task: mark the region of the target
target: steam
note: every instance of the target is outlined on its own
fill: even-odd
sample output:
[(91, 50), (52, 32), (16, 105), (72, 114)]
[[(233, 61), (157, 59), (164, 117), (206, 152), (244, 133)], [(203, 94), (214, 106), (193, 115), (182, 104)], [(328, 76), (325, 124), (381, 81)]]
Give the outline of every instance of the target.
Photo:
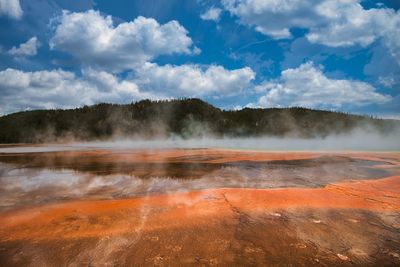
[[(109, 175), (101, 175), (80, 172), (75, 169), (55, 169), (50, 167), (39, 169), (27, 168), (17, 164), (2, 163), (1, 157), (10, 153), (21, 154), (42, 152), (108, 150), (117, 152), (122, 151), (156, 151), (164, 149), (188, 149), (209, 148), (260, 151), (326, 151), (330, 153), (346, 151), (400, 151), (400, 131), (383, 132), (367, 127), (361, 127), (347, 133), (333, 134), (324, 137), (308, 138), (301, 138), (294, 134), (286, 137), (273, 137), (269, 136), (240, 138), (229, 138), (217, 137), (211, 133), (209, 127), (191, 121), (186, 128), (189, 137), (195, 134), (196, 138), (186, 138), (179, 136), (162, 137), (154, 139), (115, 136), (108, 141), (76, 142), (35, 145), (6, 145), (0, 146), (0, 209), (19, 205), (84, 198), (105, 199), (121, 198), (137, 196), (147, 196), (151, 194), (193, 190), (209, 188), (232, 187), (261, 188), (294, 187), (299, 186), (299, 182), (284, 178), (294, 178), (309, 187), (325, 185), (327, 181), (332, 178), (327, 174), (334, 173), (341, 176), (341, 170), (346, 171), (351, 169), (342, 167), (323, 166), (319, 169), (303, 169), (298, 173), (276, 169), (259, 169), (252, 167), (228, 166), (214, 168), (209, 172), (196, 179), (173, 179), (173, 177), (152, 177), (145, 179), (126, 173), (109, 173)], [(322, 180), (310, 179), (318, 176)], [(119, 158), (123, 161), (123, 153)], [(146, 217), (146, 209), (142, 213)]]
[[(293, 163), (289, 165), (282, 163), (249, 162), (245, 161), (222, 163), (215, 163), (213, 168), (205, 169), (198, 178), (191, 178), (190, 165), (195, 163), (186, 163), (188, 177), (179, 178), (164, 176), (151, 176), (147, 178), (136, 177), (135, 172), (129, 173), (120, 172), (117, 167), (109, 166), (114, 171), (109, 174), (95, 173), (75, 170), (73, 166), (61, 169), (56, 169), (50, 165), (41, 167), (24, 167), (24, 164), (12, 163), (0, 163), (0, 210), (20, 206), (76, 199), (112, 199), (141, 197), (147, 200), (150, 195), (157, 194), (165, 194), (213, 188), (255, 188), (318, 187), (348, 179), (366, 179), (389, 176), (388, 171), (380, 169), (373, 169), (365, 168), (373, 164), (382, 164), (377, 162), (349, 160), (344, 157), (330, 156), (326, 154), (325, 158), (307, 160), (303, 163)], [(140, 220), (146, 220), (148, 213), (145, 201), (141, 211)], [(58, 156), (57, 161), (63, 161), (62, 157)], [(196, 169), (194, 173), (200, 173)]]
[(359, 129), (346, 134), (330, 135), (326, 137), (311, 138), (281, 137), (235, 138), (223, 138), (205, 137), (193, 139), (185, 139), (178, 137), (166, 139), (145, 140), (120, 139), (103, 142), (98, 142), (78, 143), (74, 144), (77, 148), (124, 149), (163, 149), (180, 148), (184, 149), (199, 148), (243, 149), (246, 150), (272, 151), (342, 151), (346, 150), (373, 151), (400, 151), (400, 133), (382, 134), (375, 132), (366, 132)]
[(186, 139), (178, 136), (174, 136), (170, 138), (149, 139), (131, 138), (116, 138), (106, 141), (82, 142), (75, 142), (59, 144), (49, 144), (30, 146), (14, 146), (0, 147), (0, 153), (21, 153), (44, 152), (69, 151), (79, 150), (96, 149), (118, 150), (127, 149), (165, 149), (180, 148), (184, 149), (205, 148), (235, 149), (248, 150), (271, 151), (377, 151), (400, 151), (400, 131), (386, 133), (382, 133), (375, 131), (365, 131), (365, 129), (356, 129), (349, 133), (343, 134), (330, 135), (325, 137), (309, 138), (287, 137), (269, 137), (229, 138), (219, 138), (204, 135), (198, 138)]
[[(397, 150), (400, 146), (397, 140), (400, 136), (400, 121), (377, 119), (370, 117), (323, 111), (316, 111), (298, 108), (273, 109), (269, 110), (245, 109), (238, 111), (224, 111), (211, 106), (197, 99), (163, 101), (159, 103), (146, 100), (130, 105), (118, 105), (102, 104), (73, 111), (69, 110), (54, 114), (50, 111), (51, 116), (42, 123), (36, 122), (40, 117), (27, 117), (25, 122), (19, 122), (18, 118), (9, 117), (7, 121), (8, 126), (1, 137), (4, 142), (22, 142), (40, 144), (52, 143), (63, 144), (64, 150), (70, 145), (76, 147), (102, 147), (117, 148), (127, 146), (131, 148), (188, 148), (209, 147), (270, 150), (307, 150), (311, 149), (324, 150), (340, 149), (383, 150)], [(55, 119), (62, 115), (69, 120)], [(19, 127), (13, 127), (16, 122)], [(78, 119), (82, 116), (82, 122)]]

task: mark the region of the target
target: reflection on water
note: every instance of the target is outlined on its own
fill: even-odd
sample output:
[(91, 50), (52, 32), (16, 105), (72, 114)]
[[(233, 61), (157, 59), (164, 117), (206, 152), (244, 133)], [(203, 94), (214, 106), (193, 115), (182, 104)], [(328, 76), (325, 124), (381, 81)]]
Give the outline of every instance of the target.
[(378, 162), (358, 160), (352, 158), (326, 155), (308, 159), (264, 161), (243, 160), (240, 156), (235, 160), (217, 153), (206, 153), (202, 152), (185, 155), (185, 153), (168, 157), (157, 157), (157, 153), (137, 152), (128, 151), (115, 153), (101, 151), (81, 152), (65, 152), (6, 154), (0, 155), (0, 209), (9, 209), (13, 207), (73, 199), (89, 198), (98, 199), (111, 199), (138, 196), (150, 193), (162, 193), (209, 188), (235, 187), (254, 188), (311, 187), (319, 187), (331, 183), (348, 179), (367, 179), (388, 176), (388, 171), (368, 168)]

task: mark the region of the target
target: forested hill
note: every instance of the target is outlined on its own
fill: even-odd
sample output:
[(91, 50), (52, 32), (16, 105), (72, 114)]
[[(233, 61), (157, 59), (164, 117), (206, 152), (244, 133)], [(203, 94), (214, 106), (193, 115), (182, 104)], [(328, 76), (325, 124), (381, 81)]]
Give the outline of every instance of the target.
[(102, 104), (67, 110), (40, 110), (20, 112), (0, 117), (0, 143), (22, 143), (51, 142), (69, 140), (87, 141), (92, 140), (105, 140), (111, 138), (162, 138), (174, 136), (179, 136), (185, 138), (192, 138), (204, 136), (225, 137), (291, 136), (309, 138), (350, 132), (358, 128), (368, 131), (373, 130), (384, 134), (392, 132), (400, 128), (400, 122), (395, 120), (386, 120), (337, 112), (314, 110), (302, 108), (285, 108), (253, 109), (247, 108), (236, 111), (224, 111), (198, 99), (183, 99), (181, 100), (157, 101), (145, 100), (126, 105)]

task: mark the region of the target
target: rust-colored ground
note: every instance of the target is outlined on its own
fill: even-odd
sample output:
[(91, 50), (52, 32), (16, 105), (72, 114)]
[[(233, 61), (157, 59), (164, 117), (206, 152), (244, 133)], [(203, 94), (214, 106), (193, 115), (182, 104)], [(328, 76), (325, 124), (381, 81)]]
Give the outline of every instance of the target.
[[(293, 172), (276, 172), (283, 177), (304, 171), (311, 181), (312, 187), (308, 187), (310, 181), (300, 180), (294, 183), (289, 179), (292, 188), (273, 183), (272, 188), (243, 188), (205, 187), (200, 190), (185, 187), (177, 190), (110, 199), (101, 189), (88, 200), (83, 196), (52, 201), (48, 200), (30, 205), (13, 202), (0, 215), (0, 266), (149, 266), (158, 265), (171, 266), (194, 265), (241, 266), (245, 265), (272, 266), (332, 266), (336, 265), (353, 266), (399, 266), (400, 259), (400, 153), (372, 153), (348, 152), (344, 153), (298, 152), (258, 152), (202, 149), (198, 150), (112, 151), (56, 152), (39, 154), (1, 155), (0, 162), (31, 168), (73, 169), (76, 173), (95, 170), (93, 163), (104, 164), (124, 162), (125, 166), (141, 163), (166, 162), (224, 164), (231, 162), (253, 162), (236, 168), (257, 168), (258, 164), (274, 161), (273, 165), (250, 174), (292, 168)], [(332, 176), (315, 185), (316, 177), (324, 172), (314, 166), (321, 164), (331, 172), (343, 165), (349, 169), (348, 173), (359, 177)], [(221, 173), (214, 165), (207, 173), (192, 168), (187, 174), (195, 173), (193, 181)], [(362, 168), (364, 163), (371, 172), (355, 172), (352, 168)], [(127, 172), (118, 165), (113, 175)], [(379, 174), (379, 179), (373, 179), (370, 174)], [(182, 168), (186, 165), (171, 165), (175, 168)], [(26, 196), (14, 188), (14, 192)]]

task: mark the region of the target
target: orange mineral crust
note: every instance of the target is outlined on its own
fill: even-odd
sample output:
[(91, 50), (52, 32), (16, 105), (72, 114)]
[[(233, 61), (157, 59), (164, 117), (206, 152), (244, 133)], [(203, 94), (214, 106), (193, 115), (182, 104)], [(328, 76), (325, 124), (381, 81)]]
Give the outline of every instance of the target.
[[(1, 230), (0, 235), (1, 240), (36, 239), (48, 239), (90, 237), (126, 233), (141, 226), (143, 231), (149, 231), (158, 229), (179, 227), (183, 225), (195, 225), (230, 215), (231, 211), (229, 205), (246, 213), (263, 212), (279, 209), (301, 208), (336, 209), (348, 209), (367, 210), (381, 212), (400, 212), (400, 175), (375, 181), (362, 181), (329, 185), (323, 188), (308, 189), (215, 189), (146, 197), (131, 199), (103, 201), (80, 201), (49, 205), (27, 210), (4, 213), (0, 219)], [(143, 213), (146, 213), (146, 223), (142, 225)]]

